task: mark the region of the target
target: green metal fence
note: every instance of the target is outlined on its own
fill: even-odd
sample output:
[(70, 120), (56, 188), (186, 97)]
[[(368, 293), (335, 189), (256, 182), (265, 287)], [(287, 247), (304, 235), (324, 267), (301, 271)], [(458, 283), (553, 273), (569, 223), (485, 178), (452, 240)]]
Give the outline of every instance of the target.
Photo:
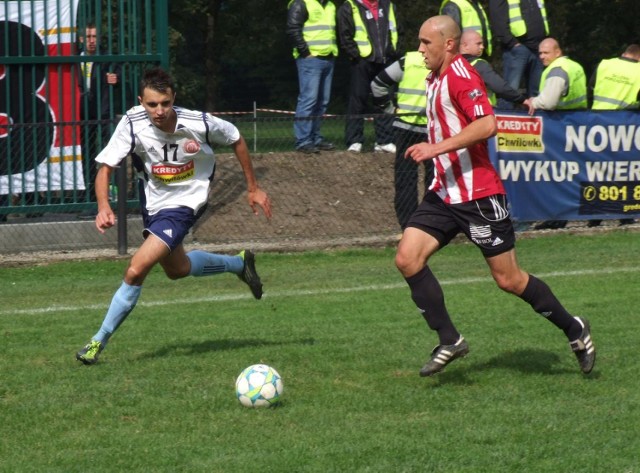
[[(168, 65), (168, 47), (167, 0), (130, 0), (126, 1), (96, 0), (25, 0), (3, 2), (0, 6), (0, 51), (3, 57), (0, 67), (0, 221), (5, 221), (12, 215), (38, 216), (44, 213), (91, 213), (95, 208), (92, 186), (95, 168), (92, 164), (96, 154), (104, 146), (119, 116), (134, 103), (139, 75), (151, 64)], [(96, 36), (95, 48), (89, 46), (91, 33)], [(135, 195), (130, 203), (135, 206)]]

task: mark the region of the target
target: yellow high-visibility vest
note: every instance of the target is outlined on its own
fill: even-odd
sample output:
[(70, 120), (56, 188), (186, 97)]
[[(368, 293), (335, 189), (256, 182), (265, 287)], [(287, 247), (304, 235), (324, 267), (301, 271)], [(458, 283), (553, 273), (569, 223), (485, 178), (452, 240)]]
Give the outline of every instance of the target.
[(440, 15), (447, 3), (451, 2), (459, 7), (461, 14), (462, 31), (472, 30), (481, 35), (486, 42), (485, 54), (491, 57), (492, 49), (492, 35), (488, 18), (484, 9), (481, 4), (478, 4), (486, 30), (487, 31), (482, 31), (482, 22), (480, 16), (476, 10), (468, 0), (444, 0), (441, 5), (440, 10)]
[(399, 114), (421, 114), (419, 115), (407, 115), (403, 117), (399, 117), (402, 121), (416, 125), (424, 126), (427, 122), (426, 111), (426, 106), (427, 102), (425, 81), (429, 71), (424, 63), (424, 59), (421, 53), (417, 51), (412, 51), (405, 54), (403, 79), (398, 83), (397, 104), (397, 109)]
[[(367, 33), (366, 25), (364, 23), (359, 12), (358, 8), (352, 0), (347, 0), (345, 1), (351, 5), (355, 28), (354, 41), (356, 42), (361, 57), (367, 57), (371, 54), (373, 49)], [(394, 49), (397, 49), (397, 39), (398, 41), (397, 25), (393, 6), (390, 2), (388, 23), (391, 36), (391, 41)]]
[[(527, 31), (527, 27), (525, 22), (522, 17), (520, 5), (520, 0), (508, 0), (509, 16), (510, 30), (513, 36), (518, 37), (525, 35)], [(546, 35), (549, 35), (549, 28), (544, 0), (538, 0), (544, 24)]]
[(640, 62), (629, 61), (619, 58), (602, 60), (597, 69), (596, 82), (594, 89), (594, 99), (592, 109), (605, 110), (633, 109), (640, 107), (637, 99), (640, 88)]
[[(303, 26), (303, 37), (309, 48), (311, 55), (316, 56), (321, 56), (338, 55), (338, 48), (336, 38), (336, 9), (334, 3), (329, 0), (324, 7), (316, 0), (304, 0), (308, 13), (309, 17)], [(299, 55), (297, 48), (293, 48), (293, 57), (298, 59)], [(289, 6), (294, 1), (290, 0)]]
[(569, 80), (567, 96), (561, 97), (556, 110), (586, 109), (588, 104), (587, 99), (587, 94), (586, 77), (583, 69), (581, 65), (565, 56), (561, 56), (553, 61), (542, 73), (540, 85), (540, 90), (543, 90), (546, 79), (550, 71), (559, 66), (567, 75)]

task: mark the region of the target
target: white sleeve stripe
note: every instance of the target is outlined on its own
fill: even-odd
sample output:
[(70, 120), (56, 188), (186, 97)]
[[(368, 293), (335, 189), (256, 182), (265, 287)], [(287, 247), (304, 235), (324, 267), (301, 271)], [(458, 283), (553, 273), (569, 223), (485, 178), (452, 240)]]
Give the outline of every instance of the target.
[(474, 105), (474, 113), (476, 117), (480, 117), (485, 115), (482, 105)]
[(463, 65), (461, 61), (460, 60), (456, 60), (456, 61), (452, 63), (452, 67), (457, 76), (463, 77), (468, 79), (472, 78), (471, 77), (469, 73)]

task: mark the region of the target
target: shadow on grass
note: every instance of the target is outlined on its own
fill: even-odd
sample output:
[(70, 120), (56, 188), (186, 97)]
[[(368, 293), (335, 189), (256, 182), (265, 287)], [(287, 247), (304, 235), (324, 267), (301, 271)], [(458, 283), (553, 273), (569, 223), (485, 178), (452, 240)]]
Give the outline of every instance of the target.
[(210, 340), (199, 343), (183, 343), (164, 346), (152, 352), (143, 354), (137, 358), (144, 359), (161, 357), (175, 355), (191, 356), (209, 352), (219, 351), (234, 350), (249, 347), (279, 346), (292, 345), (311, 345), (315, 344), (315, 339), (311, 338), (287, 341), (268, 341), (257, 339), (234, 339)]
[[(538, 349), (524, 349), (513, 351), (503, 352), (482, 363), (471, 363), (473, 354), (461, 360), (456, 360), (444, 371), (434, 377), (442, 384), (449, 384), (466, 385), (475, 383), (467, 376), (472, 373), (500, 369), (515, 371), (525, 374), (534, 374), (557, 375), (571, 373), (580, 374), (580, 369), (573, 353), (569, 352), (565, 356), (570, 357), (575, 366), (569, 369), (558, 354)], [(598, 372), (594, 372), (584, 376), (596, 380), (599, 376)], [(563, 366), (555, 366), (561, 363)]]
[[(528, 349), (506, 352), (492, 358), (488, 361), (479, 366), (479, 369), (488, 368), (497, 368), (508, 369), (525, 373), (535, 373), (557, 375), (555, 374), (576, 373), (580, 373), (580, 368), (574, 354), (567, 350), (562, 352), (562, 354), (549, 352), (544, 350)], [(564, 359), (565, 355), (573, 366), (569, 369)]]
[[(474, 369), (506, 369), (520, 372), (526, 374), (542, 374), (555, 375), (576, 372), (580, 371), (575, 355), (571, 352), (567, 351), (566, 356), (570, 358), (575, 365), (573, 369), (567, 367), (558, 354), (538, 349), (524, 349), (520, 350), (504, 352), (479, 365), (475, 365)], [(561, 366), (555, 366), (561, 364)]]

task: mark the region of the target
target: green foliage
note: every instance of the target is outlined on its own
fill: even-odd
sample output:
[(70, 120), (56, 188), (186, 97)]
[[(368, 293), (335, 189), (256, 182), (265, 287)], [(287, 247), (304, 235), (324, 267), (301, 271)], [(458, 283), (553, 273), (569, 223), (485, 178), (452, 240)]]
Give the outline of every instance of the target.
[[(72, 357), (97, 328), (126, 264), (125, 260), (59, 263), (32, 267), (1, 268), (0, 413), (0, 471), (68, 472), (79, 471), (321, 471), (463, 471), (484, 472), (635, 471), (640, 468), (637, 429), (640, 417), (636, 399), (640, 386), (635, 361), (638, 269), (637, 233), (620, 231), (592, 236), (563, 235), (518, 241), (522, 267), (546, 280), (569, 309), (590, 319), (599, 353), (594, 373), (583, 377), (563, 336), (518, 299), (497, 290), (477, 249), (469, 244), (453, 244), (433, 258), (432, 268), (441, 280), (453, 317), (471, 345), (471, 354), (433, 379), (421, 379), (417, 373), (436, 339), (413, 306), (406, 285), (393, 266), (394, 249), (257, 255), (266, 290), (263, 300), (255, 301), (233, 275), (169, 282), (159, 270), (151, 273), (137, 307), (92, 368), (79, 365)], [(243, 409), (234, 397), (234, 380), (244, 367), (257, 362), (270, 363), (284, 376), (284, 402), (277, 408), (262, 410)]]

